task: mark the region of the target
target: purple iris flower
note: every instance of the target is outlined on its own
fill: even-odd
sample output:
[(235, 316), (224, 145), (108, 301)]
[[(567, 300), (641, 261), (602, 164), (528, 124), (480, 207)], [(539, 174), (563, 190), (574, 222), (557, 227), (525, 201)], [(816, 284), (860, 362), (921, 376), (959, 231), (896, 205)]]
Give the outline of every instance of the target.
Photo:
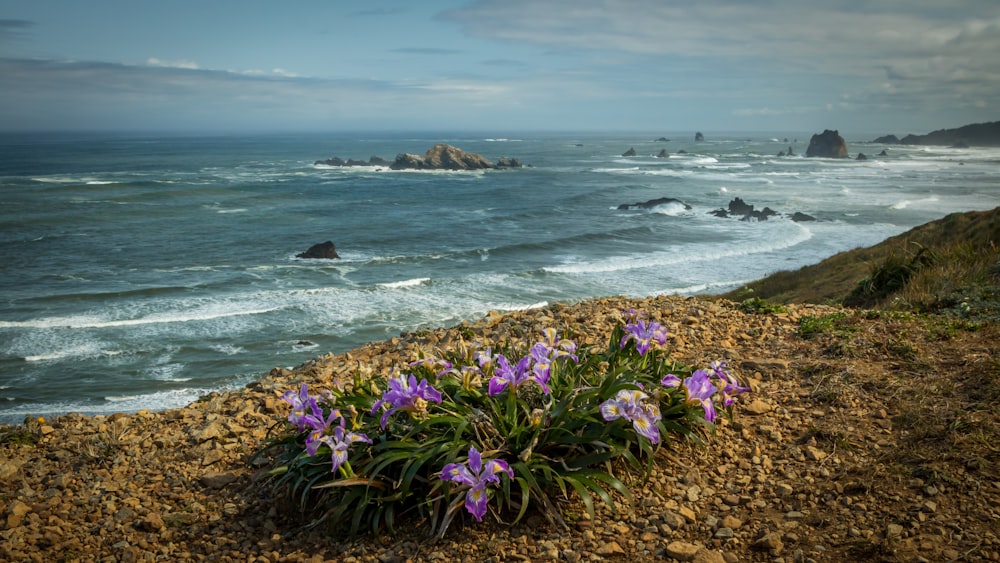
[(513, 471), (504, 460), (488, 460), (484, 466), (480, 452), (473, 446), (469, 447), (467, 464), (452, 463), (445, 466), (441, 473), (441, 479), (466, 485), (470, 487), (466, 495), (465, 507), (474, 516), (477, 521), (481, 521), (487, 510), (487, 497), (486, 486), (491, 483), (496, 485), (500, 483), (500, 473), (507, 473), (509, 477), (513, 479)]
[(317, 450), (323, 442), (324, 436), (329, 435), (336, 423), (343, 423), (344, 419), (340, 409), (333, 409), (325, 416), (322, 409), (315, 401), (312, 405), (312, 412), (302, 418), (310, 430), (305, 442), (305, 447), (307, 452), (310, 456), (315, 455)]
[(577, 346), (575, 341), (559, 338), (555, 329), (551, 328), (547, 328), (542, 331), (545, 337), (539, 344), (544, 345), (549, 351), (549, 358), (553, 360), (562, 357), (569, 357), (575, 362), (579, 361), (575, 353)]
[(442, 399), (440, 392), (431, 386), (424, 378), (418, 383), (415, 376), (410, 374), (408, 380), (405, 375), (401, 374), (388, 381), (390, 389), (384, 392), (382, 398), (375, 403), (370, 411), (372, 415), (384, 405), (389, 405), (389, 409), (383, 414), (380, 420), (381, 428), (385, 429), (389, 417), (399, 411), (405, 411), (413, 413), (422, 414), (426, 412), (426, 402), (432, 402), (441, 403)]
[(491, 348), (487, 347), (488, 348), (477, 350), (474, 354), (474, 358), (481, 369), (488, 370), (494, 363), (496, 356), (493, 355)]
[(735, 401), (735, 397), (751, 389), (748, 387), (740, 386), (738, 380), (734, 374), (729, 370), (725, 361), (710, 362), (710, 367), (715, 375), (720, 379), (720, 383), (724, 384), (723, 388), (721, 392), (723, 397), (723, 405), (727, 407), (731, 406)]
[(491, 397), (500, 394), (508, 386), (513, 390), (523, 383), (530, 381), (534, 382), (540, 386), (545, 395), (551, 391), (548, 387), (548, 374), (541, 376), (531, 370), (532, 366), (532, 359), (530, 355), (524, 357), (513, 367), (507, 358), (500, 353), (496, 357), (497, 365), (494, 376), (489, 380), (488, 393)]
[(609, 421), (623, 418), (633, 423), (633, 426), (637, 433), (648, 438), (653, 444), (657, 444), (659, 440), (659, 430), (656, 424), (662, 416), (657, 405), (644, 402), (650, 396), (639, 390), (622, 389), (615, 396), (600, 405), (600, 411), (605, 420)]
[(689, 377), (681, 381), (679, 377), (673, 374), (668, 374), (661, 380), (661, 384), (668, 387), (683, 387), (687, 397), (687, 402), (700, 404), (704, 411), (707, 422), (714, 422), (717, 416), (712, 397), (719, 389), (712, 384), (710, 374), (703, 370), (697, 370)]
[[(340, 417), (340, 424), (333, 427), (331, 434), (323, 434), (319, 440), (320, 443), (328, 445), (331, 448), (332, 472), (336, 472), (339, 467), (348, 461), (348, 449), (351, 444), (358, 442), (364, 442), (371, 444), (373, 441), (364, 434), (346, 430), (346, 420)], [(318, 444), (310, 455), (314, 455), (319, 446)]]
[(303, 383), (298, 392), (291, 390), (286, 391), (281, 398), (291, 405), (292, 409), (287, 419), (301, 432), (310, 426), (306, 418), (317, 409), (317, 403), (316, 398), (308, 393), (308, 387), (306, 383)]
[(540, 378), (547, 382), (549, 380), (551, 372), (551, 366), (550, 349), (543, 343), (536, 343), (530, 351), (530, 355), (532, 363), (532, 370), (536, 378)]
[(624, 328), (625, 333), (620, 342), (620, 348), (624, 348), (629, 340), (635, 340), (636, 349), (642, 357), (649, 349), (654, 341), (662, 346), (666, 343), (666, 329), (661, 325), (654, 321), (648, 321), (640, 320), (636, 322), (627, 324)]

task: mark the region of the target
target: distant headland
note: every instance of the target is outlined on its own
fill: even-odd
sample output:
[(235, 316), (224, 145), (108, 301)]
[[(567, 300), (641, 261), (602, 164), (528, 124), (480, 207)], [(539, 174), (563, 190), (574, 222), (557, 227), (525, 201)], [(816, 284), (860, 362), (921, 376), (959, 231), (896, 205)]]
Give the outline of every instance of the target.
[(887, 135), (874, 139), (872, 143), (912, 145), (940, 145), (961, 148), (973, 146), (1000, 146), (1000, 121), (966, 125), (958, 128), (937, 130), (924, 135), (909, 134), (901, 139), (894, 135)]

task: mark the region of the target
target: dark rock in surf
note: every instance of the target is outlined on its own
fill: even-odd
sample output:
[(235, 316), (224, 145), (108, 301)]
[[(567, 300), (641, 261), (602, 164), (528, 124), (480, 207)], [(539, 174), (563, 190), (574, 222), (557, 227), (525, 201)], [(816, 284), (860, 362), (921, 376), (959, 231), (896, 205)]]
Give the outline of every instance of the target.
[(868, 160), (868, 157), (863, 153), (859, 152), (855, 160), (862, 161)]
[(622, 154), (623, 157), (633, 157), (637, 155), (635, 149), (630, 147), (630, 149), (629, 149)]
[(886, 150), (884, 149), (876, 156), (888, 156), (888, 154)]
[(799, 212), (794, 212), (790, 217), (792, 221), (797, 222), (803, 222), (816, 221), (816, 218), (807, 214)]
[(685, 210), (691, 210), (691, 206), (676, 198), (664, 197), (641, 202), (639, 202), (632, 204), (622, 204), (617, 207), (618, 210), (643, 209), (651, 209), (661, 205), (670, 204), (678, 204), (683, 206)]
[(664, 137), (661, 137), (657, 139), (656, 138), (655, 142), (668, 142), (671, 140)]
[(806, 157), (841, 158), (848, 158), (849, 156), (845, 142), (837, 130), (825, 130), (820, 134), (813, 134), (806, 152)]
[(521, 168), (523, 165), (521, 161), (516, 158), (500, 157), (496, 163), (496, 168)]
[(746, 203), (739, 196), (730, 201), (728, 208), (722, 208), (709, 212), (718, 217), (726, 218), (731, 217), (739, 217), (744, 221), (750, 221), (754, 220), (761, 221), (766, 221), (769, 217), (777, 215), (777, 212), (767, 207), (762, 210), (755, 210), (754, 206)]
[(312, 246), (304, 252), (296, 255), (297, 258), (310, 259), (340, 259), (340, 257), (336, 251), (334, 243), (331, 241), (327, 241)]
[(667, 158), (669, 157), (669, 153), (666, 149), (662, 149), (656, 156), (658, 157), (656, 158)]
[(365, 161), (353, 159), (344, 160), (335, 156), (328, 159), (315, 161), (314, 165), (322, 165), (334, 167), (374, 166), (389, 166), (390, 162), (378, 156), (371, 156), (369, 160)]
[(695, 137), (695, 141), (704, 141), (704, 135), (700, 132), (696, 132)]

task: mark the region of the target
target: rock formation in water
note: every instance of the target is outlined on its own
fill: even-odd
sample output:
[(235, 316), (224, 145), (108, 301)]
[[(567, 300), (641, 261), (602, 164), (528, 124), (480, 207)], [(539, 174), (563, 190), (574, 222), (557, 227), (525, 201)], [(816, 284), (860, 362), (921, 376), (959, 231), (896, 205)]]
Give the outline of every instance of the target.
[(616, 208), (620, 210), (641, 209), (651, 209), (661, 205), (670, 204), (678, 204), (683, 206), (685, 210), (691, 210), (691, 206), (678, 199), (669, 197), (663, 197), (642, 202), (639, 202), (631, 204), (621, 204)]
[(849, 156), (845, 142), (837, 130), (825, 130), (820, 134), (813, 134), (806, 152), (806, 157), (843, 158), (848, 158)]
[(377, 156), (371, 156), (369, 160), (365, 161), (352, 159), (344, 160), (335, 156), (328, 159), (316, 161), (314, 165), (320, 165), (340, 167), (367, 166), (388, 166), (391, 164), (389, 161)]
[(310, 259), (340, 259), (340, 257), (336, 251), (335, 244), (331, 241), (327, 241), (312, 246), (304, 252), (296, 255), (297, 258)]
[(437, 143), (423, 155), (405, 153), (397, 155), (395, 160), (391, 162), (373, 155), (368, 161), (363, 161), (351, 159), (346, 160), (336, 157), (315, 162), (316, 165), (335, 166), (383, 166), (396, 170), (472, 170), (502, 168), (519, 168), (524, 166), (518, 158), (501, 157), (496, 164), (479, 154), (466, 152), (456, 147), (442, 143)]

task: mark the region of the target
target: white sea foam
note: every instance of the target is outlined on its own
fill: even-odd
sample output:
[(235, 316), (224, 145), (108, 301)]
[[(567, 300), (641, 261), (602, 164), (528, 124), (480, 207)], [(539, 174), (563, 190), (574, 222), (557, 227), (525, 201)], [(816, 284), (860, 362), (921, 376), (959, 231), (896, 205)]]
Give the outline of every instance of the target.
[(175, 323), (181, 323), (269, 313), (278, 310), (278, 307), (264, 307), (251, 309), (233, 310), (231, 304), (223, 304), (216, 308), (209, 309), (168, 312), (152, 314), (144, 317), (125, 319), (104, 319), (91, 315), (84, 315), (68, 317), (54, 317), (34, 319), (25, 321), (0, 321), (0, 328), (71, 329), (82, 329), (128, 327), (154, 324)]
[(722, 280), (714, 282), (706, 282), (662, 291), (657, 293), (664, 294), (671, 294), (675, 293), (679, 294), (688, 295), (708, 292), (714, 290), (737, 287), (745, 285), (756, 280), (752, 278), (747, 279), (733, 280)]
[(637, 255), (621, 255), (608, 258), (544, 267), (544, 271), (555, 273), (582, 274), (610, 273), (641, 269), (654, 268), (709, 261), (717, 261), (734, 257), (773, 252), (795, 246), (812, 238), (812, 231), (801, 224), (788, 222), (796, 228), (784, 237), (770, 242), (757, 240), (723, 245), (686, 245), (682, 247), (672, 247), (668, 250)]
[(906, 209), (912, 205), (919, 206), (924, 206), (937, 204), (940, 200), (937, 196), (931, 196), (931, 197), (913, 200), (904, 200), (897, 202), (891, 206), (892, 209), (899, 210)]
[(237, 355), (245, 352), (245, 348), (238, 346), (230, 344), (219, 344), (215, 345), (211, 345), (211, 349), (226, 355), (231, 356)]
[(664, 204), (658, 205), (649, 210), (653, 213), (671, 216), (678, 216), (690, 213), (690, 211), (686, 208), (684, 204), (676, 202), (672, 202)]
[(423, 278), (416, 278), (398, 281), (396, 282), (378, 283), (377, 286), (384, 289), (401, 289), (425, 285), (429, 285), (431, 282), (431, 278), (421, 277)]

